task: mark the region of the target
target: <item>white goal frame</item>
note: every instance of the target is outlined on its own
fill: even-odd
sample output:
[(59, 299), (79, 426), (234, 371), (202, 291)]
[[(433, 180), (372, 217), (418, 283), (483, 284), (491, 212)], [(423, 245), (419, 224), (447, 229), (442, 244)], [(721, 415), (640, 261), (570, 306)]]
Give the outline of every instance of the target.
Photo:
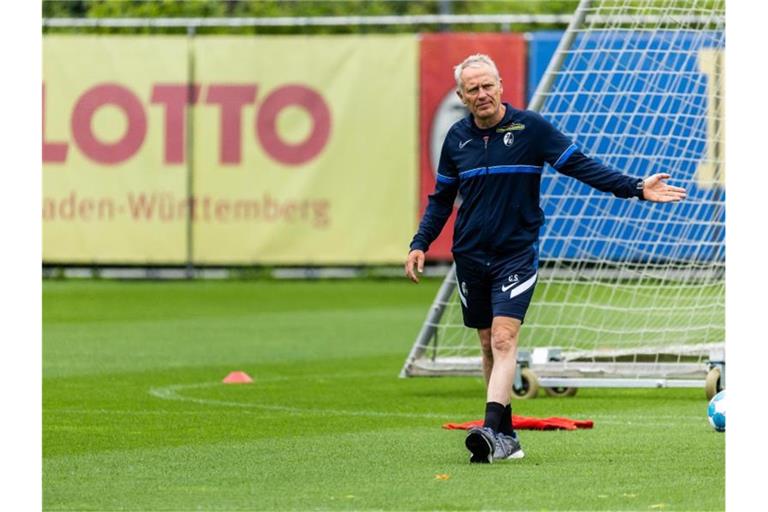
[[(520, 348), (513, 396), (524, 398), (535, 396), (538, 386), (544, 387), (551, 395), (572, 395), (578, 387), (704, 387), (708, 398), (725, 386), (725, 349), (723, 340), (654, 347), (611, 348), (592, 352), (576, 351), (555, 347)], [(477, 355), (441, 356), (441, 323), (448, 308), (457, 307), (455, 265), (451, 265), (436, 295), (400, 373), (400, 377), (454, 375), (481, 376), (482, 372), (479, 346), (477, 342)], [(529, 110), (541, 110), (585, 22), (594, 23), (601, 15), (593, 0), (581, 0), (529, 105)], [(707, 30), (724, 30), (724, 6), (723, 13), (712, 17), (693, 15), (687, 17), (683, 11), (660, 16), (646, 16), (640, 19), (618, 13), (614, 21), (617, 25), (648, 22), (653, 30), (669, 30), (665, 24), (681, 23), (692, 27), (702, 23)], [(583, 279), (592, 271), (594, 279), (636, 277), (632, 269), (625, 266), (600, 265), (595, 269), (575, 263), (571, 266), (561, 265), (540, 268), (540, 282), (559, 274), (573, 273), (574, 279)], [(655, 266), (652, 261), (645, 274), (656, 272), (664, 279), (701, 279), (719, 282), (724, 279), (724, 263), (708, 267), (677, 265)], [(712, 161), (715, 189), (724, 183), (724, 143), (715, 143), (707, 156)], [(724, 213), (724, 198), (722, 193), (715, 193), (716, 212)], [(709, 128), (717, 133), (715, 140), (721, 140), (724, 129), (716, 118), (717, 125)], [(711, 87), (722, 87), (720, 76)], [(719, 101), (719, 91), (709, 99)]]

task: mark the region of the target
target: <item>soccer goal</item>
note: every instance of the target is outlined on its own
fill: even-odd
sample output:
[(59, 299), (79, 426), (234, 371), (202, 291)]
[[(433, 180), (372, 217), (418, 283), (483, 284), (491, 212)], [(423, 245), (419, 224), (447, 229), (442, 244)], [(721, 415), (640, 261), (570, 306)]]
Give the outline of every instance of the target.
[[(580, 3), (529, 105), (577, 142), (586, 153), (629, 175), (646, 176), (660, 171), (672, 174), (672, 183), (687, 188), (689, 197), (681, 203), (657, 204), (615, 198), (547, 168), (541, 184), (542, 207), (547, 217), (539, 242), (541, 267), (536, 291), (520, 336), (514, 396), (534, 397), (541, 386), (551, 395), (573, 395), (579, 387), (704, 387), (709, 397), (724, 386), (725, 263), (724, 28), (724, 0), (585, 0)], [(401, 376), (438, 375), (481, 375), (480, 351), (476, 333), (463, 327), (453, 268), (447, 274), (401, 371)]]

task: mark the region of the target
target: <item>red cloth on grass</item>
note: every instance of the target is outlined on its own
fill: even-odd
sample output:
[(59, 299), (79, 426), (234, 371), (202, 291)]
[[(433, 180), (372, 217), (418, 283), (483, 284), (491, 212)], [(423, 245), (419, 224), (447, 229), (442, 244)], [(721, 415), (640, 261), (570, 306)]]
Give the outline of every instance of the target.
[[(515, 429), (526, 430), (555, 430), (562, 429), (566, 430), (587, 429), (593, 428), (593, 420), (576, 420), (560, 417), (540, 418), (512, 415), (512, 422)], [(441, 427), (445, 429), (456, 430), (467, 430), (473, 427), (482, 426), (484, 422), (482, 419), (461, 423), (446, 423)]]

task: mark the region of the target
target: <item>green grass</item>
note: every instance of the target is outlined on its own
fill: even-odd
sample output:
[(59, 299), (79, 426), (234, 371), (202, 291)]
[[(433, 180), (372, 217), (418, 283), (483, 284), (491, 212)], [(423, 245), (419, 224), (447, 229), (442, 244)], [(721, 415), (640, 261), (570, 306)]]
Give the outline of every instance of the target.
[[(515, 414), (594, 419), (595, 429), (566, 432), (521, 431), (525, 459), (487, 466), (469, 466), (461, 432), (440, 429), (443, 423), (479, 419), (483, 410), (483, 383), (475, 378), (398, 379), (397, 375), (440, 282), (427, 280), (417, 287), (407, 282), (382, 280), (338, 282), (181, 282), (177, 283), (45, 282), (43, 288), (43, 501), (45, 510), (724, 510), (724, 438), (707, 425), (703, 390), (582, 390), (572, 399), (543, 398), (514, 403)], [(220, 381), (231, 370), (245, 370), (256, 380), (252, 385), (223, 385)]]

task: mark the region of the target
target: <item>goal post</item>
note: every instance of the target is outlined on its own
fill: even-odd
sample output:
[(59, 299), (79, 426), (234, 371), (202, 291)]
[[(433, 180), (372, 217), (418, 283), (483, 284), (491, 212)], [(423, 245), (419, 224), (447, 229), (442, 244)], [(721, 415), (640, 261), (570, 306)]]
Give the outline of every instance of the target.
[[(725, 152), (724, 133), (724, 0), (583, 0), (579, 5), (529, 105), (575, 141), (585, 153), (626, 174), (642, 177), (662, 171), (671, 174), (671, 183), (686, 187), (689, 196), (681, 203), (661, 204), (615, 198), (547, 168), (541, 178), (541, 201), (547, 220), (540, 233), (539, 250), (541, 265), (536, 291), (520, 335), (518, 360), (529, 378), (551, 391), (590, 386), (627, 386), (632, 387), (701, 386), (718, 389), (724, 385)], [(475, 331), (463, 327), (453, 269), (446, 276), (400, 375), (481, 375), (480, 348)]]

